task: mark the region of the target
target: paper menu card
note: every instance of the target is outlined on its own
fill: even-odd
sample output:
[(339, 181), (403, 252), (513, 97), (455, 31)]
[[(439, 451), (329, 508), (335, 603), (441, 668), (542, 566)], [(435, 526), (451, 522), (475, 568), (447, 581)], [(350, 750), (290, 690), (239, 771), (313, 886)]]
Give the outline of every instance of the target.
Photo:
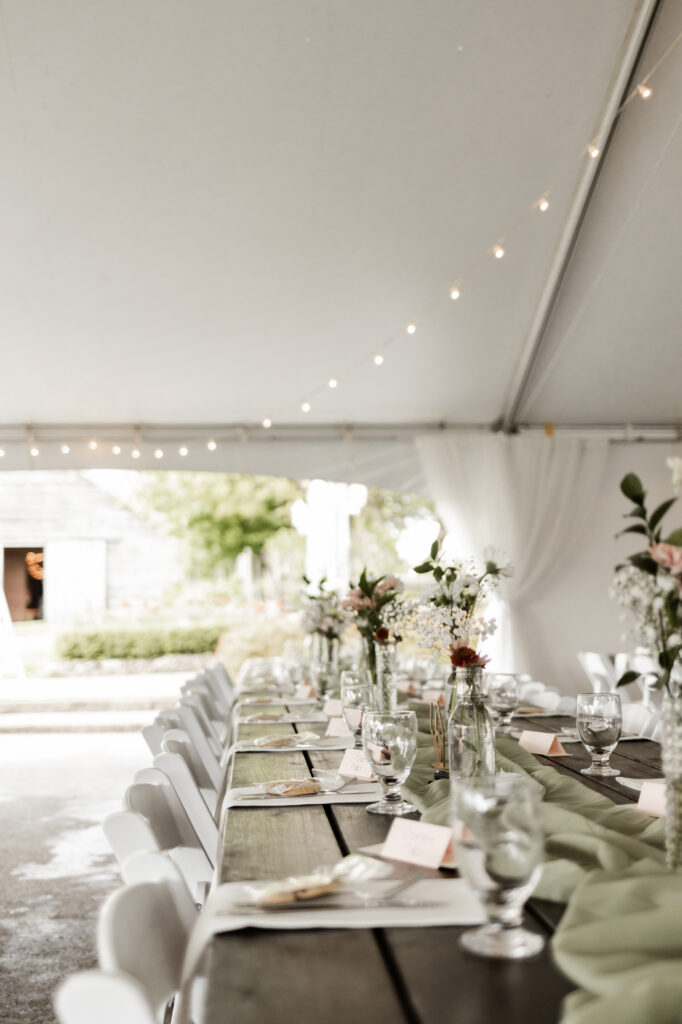
[(298, 699), (313, 699), (317, 697), (317, 692), (311, 685), (305, 684), (299, 684), (295, 690), (295, 697)]
[(525, 750), (534, 754), (548, 756), (557, 756), (566, 755), (566, 752), (558, 738), (554, 733), (525, 730), (520, 734), (519, 745)]
[(653, 817), (665, 817), (665, 780), (644, 780), (642, 786), (637, 804), (637, 808), (641, 811)]
[(357, 777), (360, 779), (372, 780), (374, 778), (372, 769), (368, 762), (362, 749), (357, 749), (353, 748), (346, 751), (337, 772), (343, 776), (348, 778)]
[(342, 703), (340, 699), (334, 699), (328, 698), (323, 705), (323, 712), (329, 717), (342, 717), (343, 711)]
[(329, 720), (325, 734), (325, 736), (344, 737), (351, 736), (352, 732), (348, 728), (343, 718), (335, 717), (329, 718)]
[(393, 822), (381, 850), (382, 857), (414, 864), (421, 867), (437, 869), (446, 861), (453, 864), (452, 831), (449, 827), (407, 819), (396, 818)]

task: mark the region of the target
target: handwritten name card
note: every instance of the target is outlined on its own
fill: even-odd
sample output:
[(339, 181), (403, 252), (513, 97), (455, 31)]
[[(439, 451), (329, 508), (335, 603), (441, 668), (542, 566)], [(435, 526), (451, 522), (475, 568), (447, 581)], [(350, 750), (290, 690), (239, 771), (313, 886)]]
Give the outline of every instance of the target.
[(643, 782), (637, 806), (639, 810), (653, 817), (665, 817), (665, 784), (664, 780), (647, 780)]
[(531, 730), (524, 730), (519, 740), (519, 745), (525, 750), (536, 755), (553, 756), (559, 756), (566, 755), (566, 752), (558, 738), (555, 734), (535, 731)]
[(314, 699), (317, 695), (317, 694), (314, 688), (308, 684), (299, 684), (295, 690), (295, 698), (300, 699)]
[(453, 861), (452, 838), (452, 830), (448, 827), (406, 819), (396, 819), (392, 824), (381, 851), (382, 857), (406, 862), (427, 868), (439, 868), (446, 860), (449, 866)]
[(340, 699), (327, 699), (324, 705), (323, 710), (326, 715), (331, 718), (334, 717), (342, 717), (343, 714), (342, 703)]
[(338, 770), (339, 774), (347, 778), (358, 777), (359, 779), (372, 780), (374, 776), (371, 768), (362, 749), (349, 749), (345, 753)]
[(347, 737), (352, 735), (352, 733), (348, 728), (343, 718), (333, 717), (329, 721), (325, 735), (328, 737)]

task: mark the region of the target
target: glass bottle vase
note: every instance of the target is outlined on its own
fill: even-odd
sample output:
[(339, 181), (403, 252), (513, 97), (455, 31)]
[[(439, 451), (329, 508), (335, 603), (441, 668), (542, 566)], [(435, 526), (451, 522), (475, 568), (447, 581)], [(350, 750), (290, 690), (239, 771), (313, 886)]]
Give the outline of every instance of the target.
[(450, 778), (495, 774), (496, 768), (494, 723), (485, 702), (483, 687), (483, 669), (478, 666), (469, 666), (456, 669), (455, 705), (448, 722)]
[(375, 641), (376, 684), (375, 689), (375, 705), (377, 710), (385, 712), (394, 711), (397, 707), (397, 645), (395, 639), (385, 641)]
[(667, 695), (663, 698), (662, 719), (662, 767), (665, 779), (666, 801), (665, 836), (666, 864), (670, 871), (682, 871), (682, 697), (673, 698)]

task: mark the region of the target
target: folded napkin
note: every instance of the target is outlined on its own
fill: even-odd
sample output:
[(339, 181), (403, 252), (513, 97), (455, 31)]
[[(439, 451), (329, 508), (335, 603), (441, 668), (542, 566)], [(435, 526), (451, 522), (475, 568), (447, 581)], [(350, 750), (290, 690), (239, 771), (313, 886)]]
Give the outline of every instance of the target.
[[(335, 804), (368, 803), (381, 799), (382, 791), (380, 784), (368, 782), (360, 783), (355, 786), (346, 788), (341, 792), (330, 791), (299, 795), (274, 795), (270, 798), (263, 798), (264, 786), (242, 787), (229, 790), (226, 794), (223, 807), (227, 808), (235, 806), (242, 807), (267, 807)], [(250, 795), (258, 798), (249, 800)]]

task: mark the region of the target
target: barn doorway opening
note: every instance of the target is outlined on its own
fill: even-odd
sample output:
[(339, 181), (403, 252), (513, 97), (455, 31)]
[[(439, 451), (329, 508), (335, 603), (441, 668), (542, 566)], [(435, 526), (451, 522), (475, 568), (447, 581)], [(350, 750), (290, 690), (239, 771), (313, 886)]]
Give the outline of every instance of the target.
[(43, 619), (44, 554), (42, 546), (31, 548), (4, 548), (4, 559), (3, 584), (12, 622)]

